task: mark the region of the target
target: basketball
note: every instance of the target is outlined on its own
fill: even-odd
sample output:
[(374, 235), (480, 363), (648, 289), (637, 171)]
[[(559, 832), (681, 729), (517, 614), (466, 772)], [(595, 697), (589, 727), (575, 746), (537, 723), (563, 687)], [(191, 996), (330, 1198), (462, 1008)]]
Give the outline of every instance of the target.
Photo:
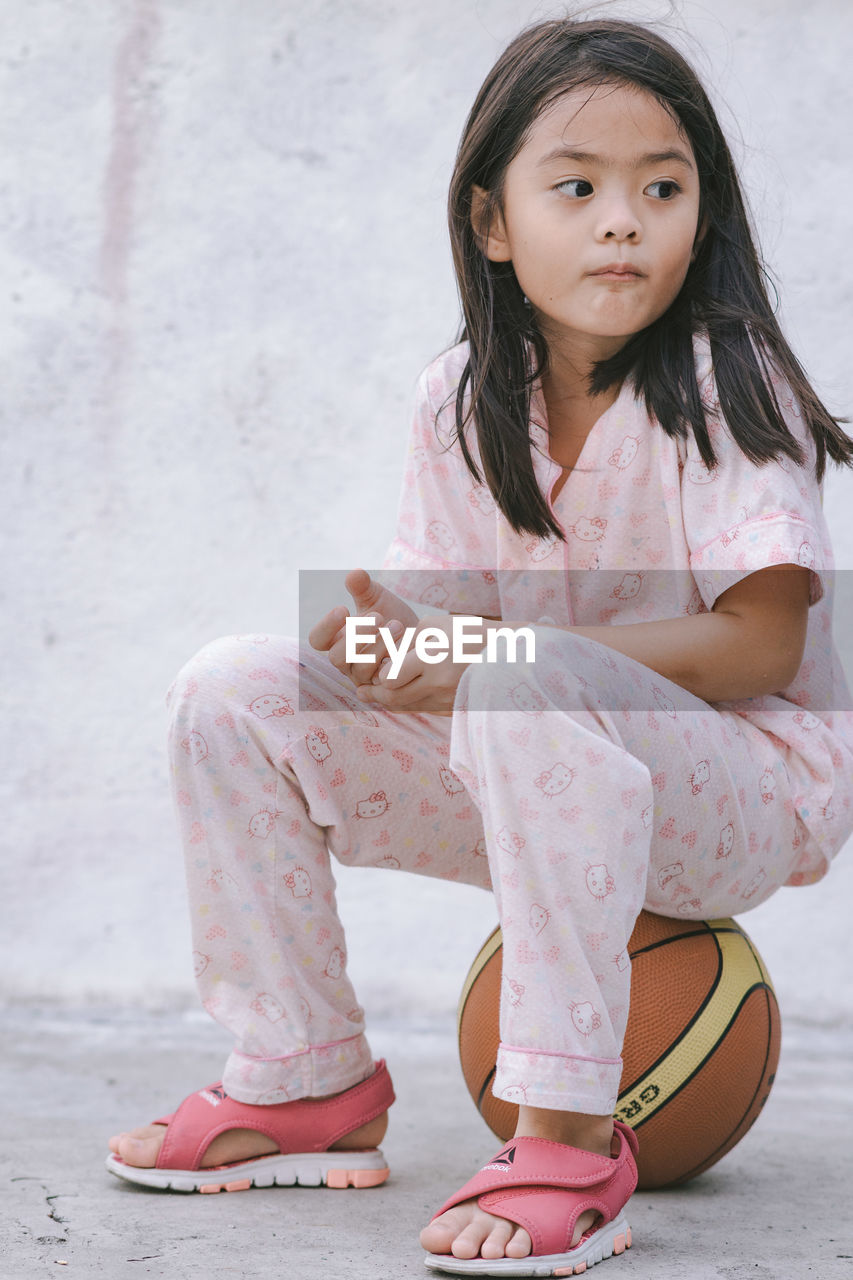
[[(639, 1189), (652, 1189), (683, 1183), (711, 1167), (739, 1141), (754, 1122), (770, 1092), (779, 1056), (781, 1031), (778, 1008), (769, 975), (753, 943), (733, 918), (699, 922), (670, 919), (643, 911), (638, 918), (628, 948), (632, 963), (630, 1011), (623, 1051), (623, 1070), (615, 1116), (632, 1126), (639, 1138)], [(518, 1105), (496, 1098), (491, 1091), (499, 1042), (499, 1007), (503, 942), (499, 927), (488, 938), (473, 963), (461, 993), (458, 1017), (459, 1049), (465, 1083), (484, 1120), (501, 1141), (514, 1135)]]

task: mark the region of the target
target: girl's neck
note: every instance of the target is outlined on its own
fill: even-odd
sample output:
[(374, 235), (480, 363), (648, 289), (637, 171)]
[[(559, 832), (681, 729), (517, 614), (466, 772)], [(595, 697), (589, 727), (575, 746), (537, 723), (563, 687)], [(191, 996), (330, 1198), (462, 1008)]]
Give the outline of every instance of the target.
[(542, 389), (549, 420), (553, 431), (569, 434), (584, 434), (588, 428), (617, 398), (619, 388), (612, 388), (600, 395), (591, 395), (589, 387), (589, 378), (595, 361), (605, 358), (605, 354), (614, 354), (625, 341), (616, 339), (612, 351), (589, 353), (577, 351), (569, 353), (563, 349), (550, 347), (548, 367), (542, 378)]
[(589, 396), (589, 378), (595, 363), (613, 357), (628, 341), (627, 336), (606, 337), (602, 335), (558, 332), (549, 332), (550, 326), (542, 322), (544, 318), (537, 317), (548, 348), (548, 381), (554, 394), (562, 399), (573, 400)]

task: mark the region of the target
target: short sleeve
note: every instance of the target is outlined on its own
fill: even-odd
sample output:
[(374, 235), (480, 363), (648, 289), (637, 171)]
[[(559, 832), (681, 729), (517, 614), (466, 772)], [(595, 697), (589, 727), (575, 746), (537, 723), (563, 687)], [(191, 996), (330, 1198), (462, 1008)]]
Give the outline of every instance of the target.
[(775, 395), (788, 428), (804, 450), (806, 463), (799, 465), (785, 455), (766, 463), (754, 463), (741, 451), (721, 413), (710, 358), (709, 347), (697, 351), (697, 375), (717, 464), (711, 471), (705, 466), (692, 433), (688, 437), (681, 480), (681, 503), (690, 567), (706, 607), (710, 610), (718, 596), (746, 576), (760, 569), (786, 562), (810, 568), (810, 607), (824, 596), (824, 574), (833, 568), (831, 543), (822, 508), (822, 493), (815, 476), (816, 447), (788, 384), (773, 377)]
[[(456, 613), (496, 616), (501, 615), (496, 568), (496, 535), (498, 509), (486, 484), (479, 485), (468, 468), (455, 435), (455, 393), (466, 357), (466, 347), (456, 346), (423, 371), (417, 386), (413, 419), (397, 515), (396, 533), (375, 577), (395, 593), (415, 603)], [(480, 470), (476, 441), (465, 439)]]

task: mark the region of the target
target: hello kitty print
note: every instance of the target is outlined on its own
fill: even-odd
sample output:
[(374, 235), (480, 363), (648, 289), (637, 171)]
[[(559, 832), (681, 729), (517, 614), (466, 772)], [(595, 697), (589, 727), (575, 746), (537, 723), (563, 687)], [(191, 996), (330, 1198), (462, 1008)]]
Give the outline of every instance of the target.
[[(424, 372), (418, 386), (409, 457), (399, 504), (397, 531), (378, 575), (394, 592), (423, 603), (433, 600), (444, 609), (532, 622), (546, 615), (558, 626), (623, 624), (709, 612), (720, 594), (749, 573), (776, 564), (791, 563), (810, 568), (810, 607), (806, 647), (799, 672), (786, 690), (737, 703), (738, 713), (791, 749), (802, 762), (797, 806), (809, 830), (794, 873), (801, 883), (824, 875), (839, 831), (814, 815), (833, 809), (830, 783), (815, 788), (811, 770), (825, 778), (828, 758), (853, 751), (853, 702), (831, 633), (833, 554), (814, 471), (815, 448), (788, 387), (773, 383), (788, 426), (806, 452), (807, 465), (798, 469), (788, 458), (758, 467), (740, 451), (720, 411), (707, 337), (699, 333), (694, 342), (697, 375), (717, 464), (707, 468), (691, 433), (686, 440), (672, 439), (649, 416), (628, 383), (592, 428), (574, 467), (551, 507), (567, 539), (523, 537), (511, 529), (486, 488), (476, 484), (453, 437), (453, 394), (468, 353), (463, 343), (442, 355)], [(539, 384), (532, 394), (530, 431), (533, 471), (544, 497), (549, 498), (562, 471), (548, 452), (547, 412)], [(536, 693), (520, 679), (512, 698), (522, 715), (536, 716)], [(806, 733), (805, 715), (820, 724), (821, 747)], [(481, 464), (473, 429), (465, 438), (476, 464)], [(673, 706), (658, 698), (660, 713), (672, 717)], [(690, 786), (703, 786), (700, 760)], [(770, 805), (772, 788), (768, 779), (764, 794)]]
[[(631, 970), (627, 946), (630, 923), (643, 905), (662, 914), (694, 920), (750, 910), (787, 879), (804, 832), (793, 802), (792, 776), (775, 743), (732, 712), (676, 703), (676, 687), (623, 655), (570, 632), (543, 631), (541, 661), (527, 667), (469, 668), (460, 684), (461, 704), (453, 717), (358, 716), (345, 678), (321, 655), (286, 638), (266, 638), (265, 670), (276, 670), (279, 704), (259, 685), (248, 657), (259, 641), (228, 638), (205, 648), (174, 684), (171, 740), (176, 802), (184, 842), (193, 926), (193, 966), (205, 1009), (234, 1032), (236, 1043), (225, 1070), (226, 1087), (250, 1100), (339, 1091), (363, 1077), (373, 1066), (361, 1009), (348, 977), (346, 939), (337, 912), (332, 857), (350, 866), (413, 872), (492, 888), (503, 933), (502, 1032), (494, 1088), (500, 1097), (588, 1111), (615, 1106)], [(601, 705), (644, 681), (648, 710), (601, 717)], [(841, 790), (814, 821), (850, 823), (850, 795)], [(798, 730), (820, 743), (826, 726), (794, 707)]]
[[(843, 701), (830, 628), (831, 556), (814, 478), (786, 463), (755, 468), (734, 451), (716, 409), (716, 392), (699, 343), (696, 350), (719, 463), (706, 468), (691, 441), (672, 441), (648, 419), (627, 386), (594, 427), (552, 509), (567, 539), (518, 537), (467, 470), (432, 408), (450, 397), (465, 356), (459, 347), (434, 363), (422, 381), (396, 536), (385, 562), (390, 587), (427, 606), (537, 623), (536, 663), (470, 665), (461, 679), (452, 717), (397, 715), (363, 705), (326, 657), (291, 638), (253, 635), (215, 641), (187, 665), (172, 687), (171, 752), (175, 799), (185, 852), (193, 929), (193, 967), (204, 1005), (236, 1038), (223, 1078), (228, 1091), (248, 1102), (336, 1092), (366, 1077), (374, 1062), (352, 985), (330, 862), (435, 876), (492, 890), (504, 940), (500, 1045), (493, 1088), (498, 1097), (546, 1107), (604, 1114), (615, 1107), (630, 990), (629, 930), (641, 908), (692, 921), (751, 910), (783, 884), (805, 884), (819, 878), (853, 829), (853, 720)], [(710, 706), (609, 646), (563, 629), (579, 622), (602, 626), (694, 614), (712, 609), (720, 590), (757, 568), (785, 561), (812, 569), (808, 645), (796, 682), (781, 694)], [(560, 470), (549, 456), (544, 404), (537, 388), (530, 422), (533, 470), (549, 502)], [(796, 423), (796, 405), (781, 400)]]

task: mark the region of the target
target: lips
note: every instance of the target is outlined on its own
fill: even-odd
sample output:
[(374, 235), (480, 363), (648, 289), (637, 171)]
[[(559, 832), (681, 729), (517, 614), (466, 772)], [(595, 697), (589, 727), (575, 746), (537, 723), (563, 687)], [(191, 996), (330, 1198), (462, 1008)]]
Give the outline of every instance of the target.
[(639, 268), (629, 262), (618, 261), (606, 265), (588, 274), (599, 277), (629, 279), (643, 278), (644, 274)]

